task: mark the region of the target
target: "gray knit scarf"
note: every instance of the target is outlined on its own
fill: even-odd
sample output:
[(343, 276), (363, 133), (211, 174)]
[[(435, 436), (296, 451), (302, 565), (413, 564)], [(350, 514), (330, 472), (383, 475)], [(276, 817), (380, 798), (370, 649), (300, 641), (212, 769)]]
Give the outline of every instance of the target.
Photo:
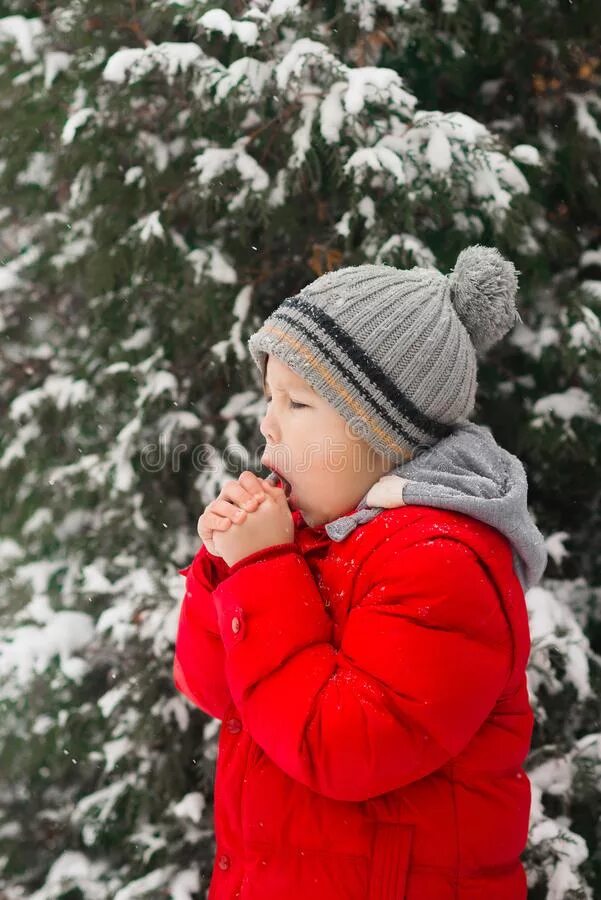
[(454, 432), (380, 478), (364, 496), (353, 513), (341, 516), (326, 524), (326, 532), (332, 540), (341, 541), (360, 524), (370, 521), (385, 508), (411, 504), (432, 506), (464, 513), (491, 525), (505, 535), (512, 544), (514, 567), (524, 591), (538, 583), (546, 567), (548, 557), (543, 536), (534, 523), (527, 506), (527, 477), (521, 461), (497, 443), (488, 427), (468, 422), (457, 426)]

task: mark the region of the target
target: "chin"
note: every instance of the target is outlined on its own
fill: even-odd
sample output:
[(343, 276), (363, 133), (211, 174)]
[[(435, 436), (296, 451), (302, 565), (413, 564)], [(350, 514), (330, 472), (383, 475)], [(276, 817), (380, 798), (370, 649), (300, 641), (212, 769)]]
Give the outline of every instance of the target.
[(304, 521), (309, 527), (313, 528), (322, 525), (326, 522), (331, 520), (326, 518), (313, 515), (301, 508), (297, 507), (299, 509)]

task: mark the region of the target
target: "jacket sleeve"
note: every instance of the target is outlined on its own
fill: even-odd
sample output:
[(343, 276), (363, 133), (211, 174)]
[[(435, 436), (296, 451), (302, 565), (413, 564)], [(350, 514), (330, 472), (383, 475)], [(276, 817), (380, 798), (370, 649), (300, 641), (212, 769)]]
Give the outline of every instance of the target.
[(175, 687), (197, 706), (212, 717), (223, 719), (232, 701), (224, 670), (225, 655), (216, 615), (212, 594), (213, 589), (229, 568), (221, 558), (212, 556), (203, 544), (191, 564), (178, 572), (186, 578), (185, 592), (180, 609), (173, 664), (173, 676)]
[[(190, 565), (177, 571), (186, 578), (186, 588), (180, 609), (173, 662), (173, 678), (176, 688), (194, 704), (212, 717), (222, 720), (233, 702), (225, 674), (225, 654), (212, 594), (215, 586), (232, 571), (222, 558), (211, 555), (203, 544)], [(246, 556), (244, 562), (258, 560), (271, 553), (274, 548), (268, 548)], [(295, 545), (291, 543), (283, 545), (287, 548)]]
[(311, 572), (298, 548), (282, 546), (260, 560), (239, 560), (213, 593), (225, 651), (225, 672), (233, 698), (252, 737), (281, 769), (320, 794), (339, 800), (362, 801), (423, 778), (463, 750), (491, 712), (509, 676), (512, 663), (512, 636), (495, 588), (475, 554), (463, 542), (440, 536), (402, 547), (391, 536), (372, 552), (361, 568), (361, 588), (346, 621), (338, 650), (332, 641), (333, 627)]

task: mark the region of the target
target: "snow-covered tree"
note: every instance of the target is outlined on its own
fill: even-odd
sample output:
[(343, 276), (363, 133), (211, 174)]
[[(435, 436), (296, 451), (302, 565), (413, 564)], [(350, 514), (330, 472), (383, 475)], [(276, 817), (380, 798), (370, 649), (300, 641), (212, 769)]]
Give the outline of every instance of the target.
[(449, 268), (468, 243), (496, 244), (520, 268), (520, 323), (481, 365), (477, 419), (491, 426), (499, 442), (525, 461), (531, 510), (546, 537), (551, 561), (542, 583), (526, 595), (533, 637), (528, 683), (537, 721), (528, 768), (534, 792), (526, 861), (532, 900), (601, 896), (599, 811), (601, 807), (601, 589), (599, 448), (601, 441), (601, 169), (600, 28), (597, 3), (539, 0), (524, 4), (470, 0), (298, 0), (106, 2), (0, 3), (0, 405), (4, 417), (0, 441), (0, 573), (4, 586), (0, 611), (0, 889), (6, 900), (114, 900), (166, 896), (181, 900), (204, 897), (213, 856), (212, 781), (219, 723), (191, 706), (173, 687), (171, 665), (184, 567), (199, 546), (195, 521), (225, 479), (249, 467), (259, 473), (261, 390), (244, 341), (276, 304), (328, 269), (369, 262)]

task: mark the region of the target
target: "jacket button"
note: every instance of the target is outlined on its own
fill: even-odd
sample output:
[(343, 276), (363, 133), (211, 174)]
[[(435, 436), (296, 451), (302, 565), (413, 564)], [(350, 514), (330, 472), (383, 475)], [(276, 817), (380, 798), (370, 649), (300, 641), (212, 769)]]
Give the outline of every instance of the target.
[(240, 630), (240, 625), (241, 625), (239, 617), (235, 616), (231, 619), (231, 623), (232, 631), (237, 634)]
[(219, 867), (223, 870), (227, 870), (230, 865), (230, 858), (224, 854), (219, 857), (218, 863)]
[(235, 717), (232, 717), (227, 721), (226, 726), (229, 732), (233, 734), (239, 733), (242, 727), (241, 720)]

